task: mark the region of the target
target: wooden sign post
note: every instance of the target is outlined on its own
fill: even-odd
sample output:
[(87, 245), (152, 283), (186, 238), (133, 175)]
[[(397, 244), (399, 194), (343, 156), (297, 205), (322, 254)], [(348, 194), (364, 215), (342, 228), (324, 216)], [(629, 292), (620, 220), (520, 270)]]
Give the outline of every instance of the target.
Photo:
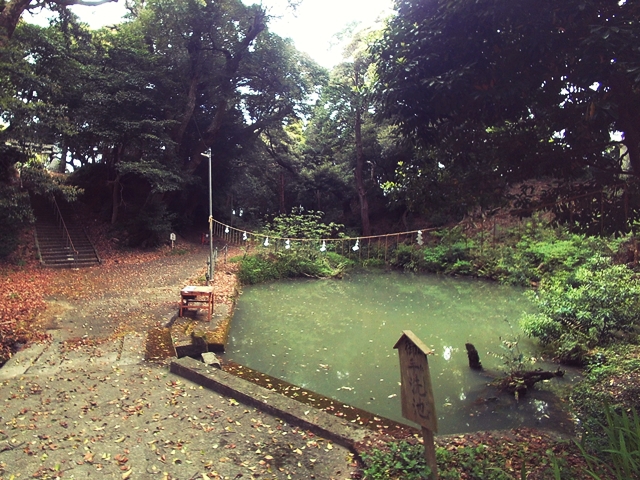
[(401, 376), (401, 393), (402, 413), (403, 417), (422, 426), (422, 430), (426, 462), (431, 470), (430, 480), (437, 480), (438, 478), (434, 439), (434, 433), (437, 433), (437, 419), (427, 357), (432, 351), (416, 336), (411, 331), (405, 330), (394, 347), (399, 353)]

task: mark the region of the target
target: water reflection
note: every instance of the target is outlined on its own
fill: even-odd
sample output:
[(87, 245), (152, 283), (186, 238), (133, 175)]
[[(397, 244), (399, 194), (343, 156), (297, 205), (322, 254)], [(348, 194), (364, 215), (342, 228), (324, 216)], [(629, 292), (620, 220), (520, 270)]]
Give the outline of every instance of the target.
[[(403, 330), (411, 330), (437, 353), (429, 358), (440, 433), (451, 433), (482, 429), (510, 428), (519, 425), (556, 426), (560, 421), (548, 419), (556, 401), (553, 395), (544, 393), (545, 413), (541, 415), (538, 397), (525, 398), (516, 404), (512, 398), (497, 398), (494, 390), (487, 387), (490, 377), (468, 369), (465, 342), (473, 343), (480, 353), (483, 365), (488, 371), (501, 368), (501, 360), (488, 353), (500, 351), (500, 337), (509, 338), (518, 334), (517, 320), (522, 312), (530, 308), (520, 289), (469, 279), (390, 273), (358, 274), (342, 280), (308, 280), (287, 281), (245, 288), (237, 306), (226, 355), (231, 360), (311, 390), (389, 418), (406, 423), (400, 413), (399, 382), (400, 378), (397, 354), (392, 348)], [(526, 356), (534, 353), (532, 345), (525, 340), (519, 344)]]

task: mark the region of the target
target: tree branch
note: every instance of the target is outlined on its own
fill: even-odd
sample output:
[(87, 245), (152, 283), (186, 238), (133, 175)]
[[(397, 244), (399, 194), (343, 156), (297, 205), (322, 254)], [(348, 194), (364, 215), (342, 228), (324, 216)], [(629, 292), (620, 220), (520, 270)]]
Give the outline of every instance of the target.
[[(23, 13), (27, 10), (36, 6), (42, 6), (42, 3), (34, 0), (10, 0), (4, 4), (4, 8), (0, 12), (0, 48), (4, 48), (8, 44)], [(119, 1), (117, 0), (49, 0), (45, 3), (67, 6), (73, 5), (94, 6), (98, 6), (107, 3)]]
[(98, 6), (104, 4), (113, 2), (117, 3), (119, 0), (50, 0), (50, 2), (55, 4), (68, 6), (72, 5), (91, 6)]

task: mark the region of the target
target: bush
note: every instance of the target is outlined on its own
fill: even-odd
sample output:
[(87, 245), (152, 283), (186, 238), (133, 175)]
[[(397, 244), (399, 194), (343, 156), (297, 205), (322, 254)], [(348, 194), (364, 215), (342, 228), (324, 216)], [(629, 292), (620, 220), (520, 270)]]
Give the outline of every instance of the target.
[(255, 284), (283, 278), (308, 277), (319, 278), (339, 277), (347, 267), (353, 265), (351, 261), (333, 252), (320, 253), (315, 251), (305, 250), (270, 253), (263, 252), (243, 257), (240, 261), (238, 276), (242, 284)]
[(597, 348), (590, 352), (587, 361), (584, 379), (573, 390), (570, 396), (571, 406), (577, 417), (587, 445), (591, 449), (601, 450), (607, 447), (603, 442), (606, 438), (605, 427), (607, 420), (603, 406), (608, 405), (611, 411), (620, 415), (624, 412), (640, 411), (640, 346), (634, 345), (614, 345), (604, 348)]
[(275, 262), (271, 261), (264, 255), (251, 255), (243, 258), (240, 263), (240, 267), (238, 273), (238, 277), (241, 283), (247, 285), (262, 283), (280, 278), (278, 270)]
[(573, 354), (600, 345), (606, 345), (616, 335), (631, 331), (637, 321), (640, 308), (640, 282), (632, 270), (624, 265), (612, 265), (609, 258), (598, 255), (569, 275), (559, 274), (542, 283), (539, 290), (527, 293), (540, 310), (538, 315), (524, 315), (521, 320), (521, 326), (528, 335), (538, 338), (543, 345), (550, 345)]
[(498, 280), (507, 284), (526, 286), (531, 286), (555, 276), (567, 277), (577, 268), (596, 255), (613, 255), (620, 242), (619, 240), (607, 240), (570, 233), (564, 228), (554, 228), (543, 222), (537, 222), (521, 230), (514, 228), (503, 231), (498, 242), (488, 242), (483, 238), (486, 233), (480, 232), (468, 237), (458, 228), (431, 233), (426, 245), (422, 247), (415, 245), (399, 244), (393, 253), (390, 262), (393, 266), (407, 270), (463, 275), (469, 275)]
[(502, 243), (486, 246), (481, 254), (476, 255), (475, 262), (480, 265), (481, 276), (493, 278), (509, 284), (526, 286), (537, 283), (552, 276), (569, 273), (595, 255), (604, 252), (610, 252), (606, 240), (569, 233), (564, 229), (556, 228), (542, 224), (537, 224), (536, 230), (526, 229), (520, 236), (511, 231)]
[(408, 271), (418, 271), (422, 269), (422, 251), (414, 246), (405, 244), (399, 244), (395, 249), (390, 260), (391, 265), (398, 268), (401, 268)]
[(142, 208), (133, 215), (125, 222), (127, 245), (132, 247), (153, 248), (167, 241), (172, 230), (172, 224), (177, 218), (176, 214), (169, 212), (166, 205), (158, 199), (153, 199), (144, 204)]
[(265, 233), (271, 236), (283, 238), (313, 239), (332, 238), (339, 237), (344, 229), (344, 225), (331, 222), (327, 224), (323, 223), (324, 212), (309, 210), (305, 211), (301, 208), (293, 208), (291, 214), (282, 214), (275, 217), (268, 225)]

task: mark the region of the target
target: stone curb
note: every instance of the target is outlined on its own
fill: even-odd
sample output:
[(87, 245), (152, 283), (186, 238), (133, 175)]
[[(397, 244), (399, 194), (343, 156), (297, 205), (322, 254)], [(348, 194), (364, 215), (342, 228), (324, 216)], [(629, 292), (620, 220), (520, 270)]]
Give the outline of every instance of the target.
[(45, 351), (50, 345), (43, 343), (39, 343), (37, 344), (33, 344), (28, 348), (19, 351), (10, 358), (0, 369), (0, 380), (8, 379), (24, 375), (27, 371)]
[(355, 443), (363, 440), (370, 432), (351, 423), (282, 395), (218, 369), (207, 366), (203, 363), (189, 357), (185, 357), (171, 361), (170, 371), (204, 387), (275, 416), (291, 424), (308, 430), (321, 437), (353, 451)]

